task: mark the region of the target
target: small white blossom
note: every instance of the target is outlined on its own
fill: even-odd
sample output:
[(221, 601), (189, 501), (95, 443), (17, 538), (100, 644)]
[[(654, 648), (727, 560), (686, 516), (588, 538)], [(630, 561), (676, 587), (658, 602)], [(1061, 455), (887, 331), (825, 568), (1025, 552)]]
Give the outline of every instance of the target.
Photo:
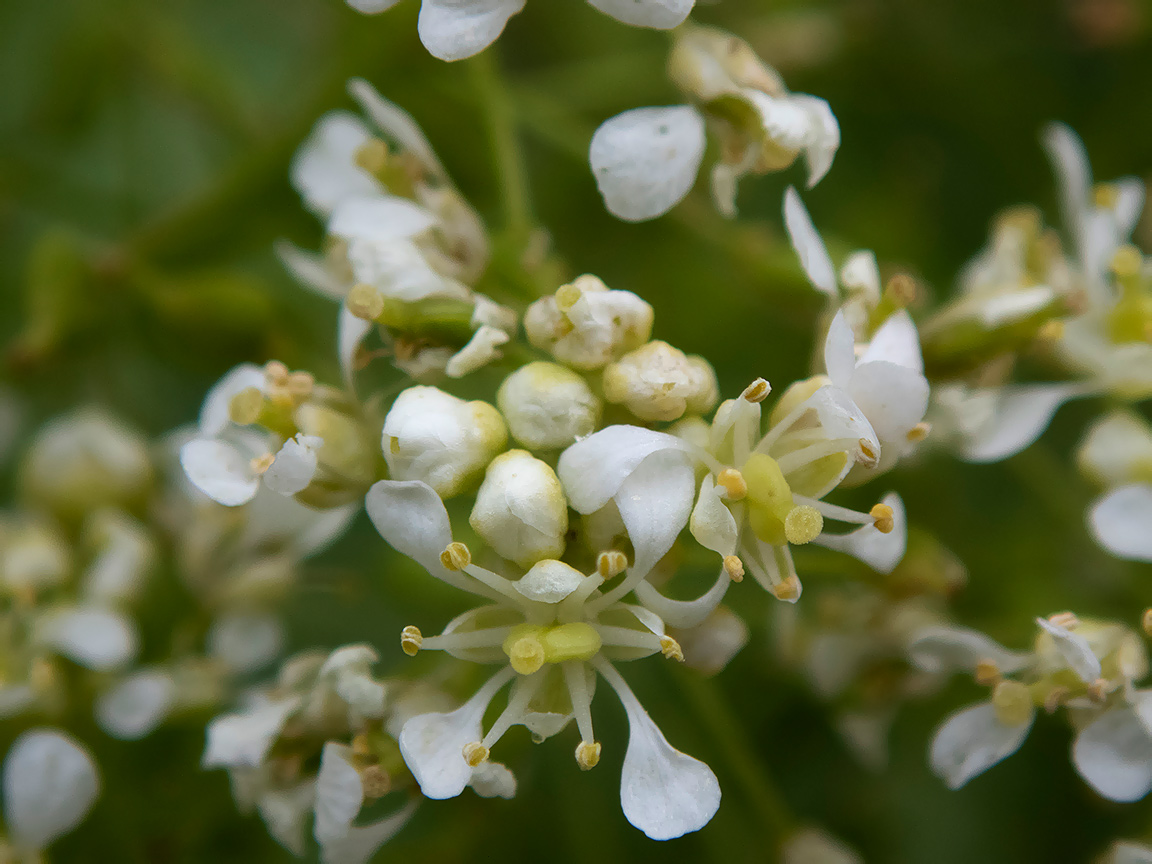
[(27, 730), (17, 738), (5, 757), (3, 767), (3, 791), (5, 824), (18, 849), (33, 855), (43, 850), (57, 838), (72, 831), (86, 816), (100, 792), (100, 780), (96, 765), (86, 748), (63, 732), (48, 727)]

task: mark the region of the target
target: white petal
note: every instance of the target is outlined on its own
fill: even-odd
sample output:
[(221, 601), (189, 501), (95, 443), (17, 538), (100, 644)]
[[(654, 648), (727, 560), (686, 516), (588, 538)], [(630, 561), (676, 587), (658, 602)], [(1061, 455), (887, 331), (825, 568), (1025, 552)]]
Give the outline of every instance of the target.
[[(597, 511), (615, 496), (621, 485), (643, 460), (653, 453), (665, 450), (683, 451), (685, 444), (674, 436), (634, 426), (617, 425), (605, 428), (570, 446), (562, 454), (558, 463), (557, 474), (563, 485), (571, 506), (579, 513), (588, 514)], [(688, 455), (684, 452), (684, 461), (688, 462)]]
[(702, 623), (688, 629), (676, 629), (672, 634), (682, 648), (685, 664), (707, 675), (717, 675), (747, 643), (749, 638), (749, 631), (745, 621), (727, 607), (720, 604)]
[(635, 551), (632, 572), (646, 575), (670, 549), (690, 517), (695, 489), (694, 472), (684, 453), (678, 449), (654, 452), (644, 459), (621, 485), (614, 499)]
[(591, 167), (607, 209), (619, 218), (628, 221), (642, 221), (663, 215), (685, 197), (695, 181), (704, 152), (705, 130), (703, 118), (694, 108), (687, 106), (632, 109), (605, 121), (593, 135), (589, 155)]
[(472, 779), (472, 770), (463, 757), (462, 750), (465, 745), (482, 740), (481, 724), (484, 713), (496, 692), (515, 674), (509, 667), (490, 679), (471, 699), (458, 709), (445, 713), (430, 713), (414, 716), (405, 723), (399, 737), (400, 752), (426, 798), (438, 799), (450, 798), (459, 795)]
[(180, 451), (181, 464), (190, 482), (209, 497), (221, 504), (228, 506), (237, 506), (248, 502), (255, 496), (260, 484), (250, 465), (251, 460), (229, 443), (216, 439), (198, 438), (184, 444)]
[(323, 864), (366, 864), (381, 847), (406, 825), (413, 815), (418, 802), (413, 798), (397, 813), (368, 825), (351, 827), (345, 836), (321, 844), (321, 856)]
[(18, 846), (28, 850), (42, 850), (55, 839), (71, 831), (84, 819), (100, 792), (100, 782), (96, 766), (88, 751), (71, 737), (55, 729), (39, 728), (26, 731), (16, 739), (4, 760), (3, 771), (4, 813), (7, 828)]
[(1103, 864), (1152, 864), (1152, 847), (1145, 845), (1124, 841), (1117, 841), (1111, 848), (1108, 856), (1103, 860)]
[(621, 775), (621, 805), (627, 820), (653, 840), (668, 840), (698, 830), (709, 822), (720, 806), (721, 792), (716, 776), (706, 764), (673, 748), (618, 674), (606, 663), (597, 667), (619, 696), (627, 714), (629, 725), (629, 737)]
[(284, 496), (292, 496), (308, 487), (316, 473), (318, 461), (318, 452), (324, 443), (322, 438), (298, 433), (295, 437), (287, 440), (275, 456), (275, 460), (263, 475), (264, 482), (270, 489)]
[(915, 324), (906, 310), (901, 310), (889, 316), (873, 336), (860, 360), (860, 364), (881, 360), (890, 362), (917, 372), (923, 372), (923, 364), (919, 338)]
[(322, 844), (346, 835), (352, 822), (359, 813), (363, 802), (363, 786), (359, 774), (351, 763), (351, 748), (329, 740), (323, 747), (316, 786), (314, 834), (318, 842)]
[(307, 818), (311, 815), (315, 798), (315, 781), (310, 779), (295, 786), (284, 789), (273, 789), (262, 793), (256, 804), (271, 836), (289, 851), (302, 858), (306, 852), (305, 825)]
[(501, 763), (486, 761), (472, 770), (472, 776), (469, 784), (478, 795), (485, 798), (498, 797), (508, 799), (515, 797), (517, 783), (513, 772)]
[(73, 607), (50, 612), (36, 624), (36, 641), (49, 646), (59, 653), (90, 669), (108, 670), (129, 662), (135, 655), (138, 648), (138, 638), (133, 622), (119, 612), (93, 607)]
[(864, 864), (863, 859), (853, 850), (835, 838), (818, 829), (803, 829), (791, 836), (782, 848), (782, 864)]
[(321, 118), (309, 137), (293, 158), (290, 170), (292, 183), (310, 208), (319, 215), (326, 214), (341, 201), (350, 197), (378, 194), (382, 191), (379, 182), (355, 163), (355, 152), (371, 139), (371, 133), (359, 118), (347, 112), (339, 111), (330, 113)]
[(784, 215), (786, 228), (793, 247), (810, 282), (820, 291), (834, 298), (838, 296), (835, 272), (830, 258), (823, 242), (815, 228), (803, 203), (795, 189), (790, 186), (786, 191), (784, 201)]
[[(817, 415), (818, 420), (828, 438), (836, 440), (858, 441), (862, 440), (868, 442), (874, 452), (880, 454), (880, 442), (866, 415), (844, 390), (831, 386), (823, 386), (807, 399), (806, 403)], [(861, 458), (861, 453), (858, 448), (855, 454), (857, 458)]]
[(451, 378), (460, 378), (502, 356), (498, 347), (508, 342), (510, 338), (507, 333), (489, 325), (482, 325), (473, 335), (469, 342), (449, 360), (444, 373)]
[(346, 199), (335, 209), (327, 227), (330, 234), (349, 240), (362, 240), (381, 243), (413, 237), (433, 227), (437, 221), (433, 214), (409, 200), (393, 196), (372, 196)]
[[(377, 14), (387, 10), (400, 1), (398, 0), (347, 0), (350, 7), (365, 14)], [(303, 852), (298, 853), (302, 856)]]
[(872, 640), (863, 634), (831, 632), (818, 634), (812, 639), (806, 660), (807, 673), (813, 687), (823, 699), (830, 699), (841, 693), (853, 680), (875, 650)]
[(339, 317), (337, 338), (339, 359), (345, 380), (350, 385), (355, 370), (354, 361), (361, 345), (372, 329), (372, 322), (360, 318), (352, 314), (346, 306), (342, 306)]
[(1152, 427), (1142, 418), (1129, 411), (1117, 410), (1094, 422), (1077, 453), (1077, 465), (1095, 482), (1110, 488), (1128, 484), (1141, 475), (1147, 466), (1152, 466)]
[(690, 530), (694, 538), (703, 546), (723, 556), (735, 554), (738, 537), (738, 527), (731, 512), (717, 493), (711, 474), (703, 478), (695, 507), (692, 511), (690, 521)]
[(843, 310), (837, 312), (830, 325), (825, 339), (824, 352), (824, 360), (826, 372), (833, 385), (842, 388), (847, 387), (856, 368), (855, 345), (854, 334), (846, 319)]
[(981, 660), (993, 660), (1002, 673), (1010, 674), (1026, 667), (1029, 655), (1011, 651), (980, 632), (966, 628), (952, 627), (929, 627), (916, 632), (906, 648), (910, 662), (918, 668), (928, 673), (959, 672), (972, 672)]
[(95, 712), (98, 723), (107, 734), (123, 740), (137, 740), (149, 734), (166, 718), (172, 707), (176, 693), (174, 682), (169, 674), (160, 670), (144, 670), (133, 674), (117, 683), (113, 688), (102, 695), (95, 706)]
[(430, 144), (417, 123), (406, 111), (383, 97), (366, 80), (355, 78), (348, 81), (348, 92), (358, 103), (362, 109), (386, 135), (400, 145), (401, 149), (415, 155), (435, 178), (446, 180), (447, 174)]
[(442, 60), (453, 61), (469, 57), (482, 51), (498, 38), (510, 17), (523, 9), (525, 0), (440, 0), (423, 0), (418, 21), (418, 31), (421, 41), (430, 53)]
[(1101, 677), (1102, 672), (1100, 663), (1086, 639), (1075, 632), (1064, 627), (1054, 624), (1043, 618), (1037, 618), (1035, 622), (1053, 638), (1057, 650), (1064, 661), (1085, 683), (1091, 684)]
[(808, 170), (807, 186), (810, 190), (825, 176), (830, 169), (840, 144), (840, 132), (838, 123), (827, 102), (819, 98), (803, 94), (794, 94), (791, 98), (792, 102), (803, 110), (807, 119), (807, 128), (804, 138), (803, 148)]
[(1143, 182), (1138, 178), (1130, 177), (1114, 181), (1111, 185), (1115, 188), (1117, 199), (1113, 209), (1114, 218), (1116, 222), (1118, 239), (1125, 239), (1129, 237), (1135, 228), (1143, 211), (1145, 199), (1145, 190)]
[(687, 18), (693, 7), (695, 0), (588, 0), (590, 5), (621, 22), (629, 25), (659, 29), (671, 29), (680, 25)]
[(275, 251), (283, 264), (299, 283), (321, 295), (338, 300), (343, 299), (349, 287), (338, 279), (328, 270), (323, 256), (303, 250), (287, 240), (278, 240), (275, 245)]
[(234, 396), (247, 389), (254, 388), (263, 392), (266, 385), (265, 373), (262, 368), (251, 364), (241, 364), (230, 370), (208, 391), (202, 406), (199, 421), (200, 430), (202, 435), (209, 438), (219, 435), (230, 424), (230, 405)]
[(528, 599), (545, 603), (557, 603), (566, 598), (584, 583), (586, 576), (569, 565), (557, 560), (545, 559), (534, 564), (528, 572), (514, 584), (515, 589)]
[(1114, 555), (1131, 560), (1152, 561), (1152, 486), (1143, 483), (1119, 487), (1094, 503), (1089, 513), (1089, 520), (1093, 535), (1099, 544)]
[(1152, 734), (1132, 707), (1120, 707), (1106, 712), (1083, 729), (1076, 738), (1072, 752), (1073, 763), (1080, 774), (1099, 794), (1111, 800), (1128, 802), (1142, 799), (1152, 788)]
[(283, 650), (285, 638), (282, 625), (278, 616), (268, 613), (233, 611), (224, 613), (214, 620), (207, 636), (208, 652), (211, 657), (222, 662), (229, 671), (240, 674), (246, 674), (260, 670), (277, 658)]
[(994, 706), (988, 702), (963, 709), (951, 715), (935, 733), (930, 748), (930, 762), (932, 770), (952, 789), (958, 789), (971, 779), (1013, 753), (1021, 746), (1031, 727), (1032, 719), (1019, 726), (1005, 726), (997, 718)]
[(872, 525), (867, 525), (846, 534), (821, 534), (813, 542), (826, 547), (844, 552), (860, 560), (879, 573), (889, 574), (902, 560), (906, 549), (907, 537), (907, 523), (905, 511), (901, 498), (897, 493), (888, 493), (880, 502), (892, 508), (894, 525), (892, 530), (886, 534), (881, 532)]
[(268, 703), (249, 711), (224, 715), (214, 718), (207, 727), (207, 744), (202, 759), (202, 767), (253, 768), (260, 766), (269, 750), (290, 716), (299, 707), (299, 696)]
[(1044, 384), (1006, 387), (998, 400), (995, 415), (974, 434), (962, 448), (961, 455), (966, 461), (980, 463), (995, 462), (1019, 452), (1031, 444), (1045, 431), (1057, 409), (1067, 401), (1080, 393), (1081, 389), (1074, 385)]
[(860, 250), (850, 254), (842, 266), (839, 275), (841, 283), (845, 288), (862, 292), (869, 306), (873, 306), (878, 303), (881, 295), (881, 279), (875, 255), (869, 250)]
[(1053, 165), (1058, 180), (1063, 218), (1077, 245), (1079, 251), (1083, 251), (1083, 228), (1092, 185), (1091, 169), (1082, 142), (1071, 128), (1061, 123), (1050, 123), (1043, 130), (1041, 140)]
[(665, 597), (650, 583), (643, 581), (634, 586), (635, 595), (646, 607), (657, 615), (670, 627), (683, 628), (692, 628), (702, 623), (717, 607), (722, 600), (731, 581), (727, 573), (721, 568), (716, 581), (709, 590), (694, 600), (680, 601)]
[(881, 442), (907, 443), (907, 435), (923, 418), (927, 410), (929, 397), (929, 385), (923, 374), (907, 367), (886, 361), (874, 361), (860, 364), (853, 374), (848, 392), (852, 399), (868, 419)]

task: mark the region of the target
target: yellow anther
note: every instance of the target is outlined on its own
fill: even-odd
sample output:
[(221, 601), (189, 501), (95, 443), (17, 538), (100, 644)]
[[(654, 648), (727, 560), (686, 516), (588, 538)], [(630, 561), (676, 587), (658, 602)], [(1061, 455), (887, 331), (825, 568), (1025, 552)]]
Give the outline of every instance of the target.
[(546, 658), (545, 649), (538, 635), (534, 633), (528, 633), (517, 636), (515, 630), (512, 637), (504, 643), (504, 649), (510, 661), (510, 665), (518, 674), (529, 675), (539, 670), (544, 664)]
[(581, 741), (577, 746), (575, 753), (576, 760), (581, 770), (585, 771), (590, 770), (596, 766), (599, 762), (602, 748), (600, 742), (592, 741), (594, 742)]
[(1051, 689), (1046, 695), (1043, 702), (1044, 711), (1049, 714), (1053, 714), (1064, 702), (1069, 697), (1070, 693), (1068, 687), (1056, 686)]
[(1006, 679), (998, 683), (993, 690), (992, 701), (997, 718), (1003, 724), (1009, 726), (1021, 726), (1028, 722), (1032, 716), (1033, 705), (1030, 691), (1026, 685), (1016, 681)]
[(401, 647), (405, 654), (409, 656), (415, 656), (422, 646), (423, 638), (421, 631), (415, 625), (409, 625), (403, 628), (400, 641)]
[(264, 404), (264, 395), (257, 387), (249, 387), (234, 395), (229, 403), (229, 417), (232, 422), (241, 425), (248, 425), (256, 422), (259, 417)]
[(460, 571), (471, 564), (472, 559), (469, 548), (464, 544), (459, 542), (451, 542), (440, 555), (441, 562), (445, 568), (451, 571)]
[(735, 555), (728, 555), (723, 558), (723, 568), (733, 582), (740, 582), (744, 579), (745, 570), (744, 566), (740, 558)]
[(1049, 623), (1067, 630), (1074, 630), (1079, 626), (1080, 622), (1077, 616), (1073, 613), (1069, 611), (1065, 611), (1048, 616)]
[(388, 149), (385, 142), (377, 138), (373, 138), (363, 144), (355, 151), (354, 160), (356, 165), (370, 174), (377, 175), (385, 168), (388, 160)]
[(391, 777), (385, 769), (378, 765), (370, 765), (360, 771), (360, 776), (364, 798), (375, 799), (383, 797), (391, 791), (392, 787)]
[(874, 526), (882, 533), (886, 534), (894, 531), (894, 512), (891, 506), (882, 503), (878, 503), (871, 508), (869, 514), (874, 521)]
[(1142, 618), (1142, 626), (1144, 631), (1147, 636), (1152, 637), (1152, 606), (1144, 611)]
[(284, 385), (287, 381), (289, 375), (289, 371), (286, 365), (280, 361), (273, 360), (265, 364), (264, 369), (265, 378), (268, 383), (272, 385)]
[(1002, 676), (1001, 672), (997, 664), (992, 659), (982, 659), (977, 663), (974, 676), (976, 683), (982, 686), (988, 686), (993, 687), (1000, 683)]
[(1129, 244), (1120, 247), (1114, 254), (1111, 263), (1111, 267), (1116, 276), (1120, 278), (1128, 278), (1138, 275), (1144, 262), (1140, 250), (1134, 246)]
[(918, 423), (910, 429), (906, 436), (907, 441), (911, 443), (919, 443), (927, 438), (931, 431), (931, 424), (922, 421)]
[(1064, 321), (1059, 319), (1051, 319), (1043, 324), (1037, 332), (1037, 339), (1048, 342), (1057, 342), (1063, 338), (1066, 329)]
[(773, 587), (772, 592), (778, 599), (785, 601), (789, 601), (797, 599), (800, 595), (800, 582), (797, 576), (791, 575)]
[(858, 460), (866, 467), (874, 467), (879, 458), (879, 451), (866, 439), (862, 438), (858, 440), (859, 451), (862, 457)]
[(901, 273), (893, 276), (889, 281), (886, 287), (892, 298), (901, 307), (911, 305), (917, 298), (917, 288), (915, 280), (909, 275)]
[(249, 465), (251, 471), (257, 475), (262, 475), (271, 467), (275, 460), (274, 454), (270, 453), (265, 454), (251, 459)]
[(364, 283), (358, 283), (351, 288), (346, 297), (346, 305), (350, 313), (358, 318), (369, 321), (375, 321), (383, 314), (385, 306), (384, 298), (374, 286)]
[(1116, 186), (1110, 183), (1100, 183), (1095, 185), (1092, 191), (1095, 206), (1107, 209), (1111, 209), (1116, 206), (1119, 196), (1119, 192)]
[(727, 494), (729, 500), (736, 501), (742, 500), (746, 496), (748, 489), (746, 481), (740, 471), (733, 468), (726, 468), (719, 473), (716, 478), (717, 485), (723, 488)]
[(818, 537), (822, 531), (824, 522), (822, 514), (815, 508), (809, 505), (800, 505), (793, 508), (788, 514), (784, 521), (785, 536), (790, 544), (797, 545), (806, 544)]
[(579, 300), (582, 296), (583, 292), (575, 283), (570, 283), (560, 287), (555, 294), (556, 301), (558, 306), (561, 311), (566, 311), (572, 308)]
[(462, 749), (462, 754), (465, 760), (470, 767), (476, 767), (488, 760), (490, 750), (480, 742), (473, 742), (464, 745)]
[(771, 393), (771, 386), (768, 381), (762, 378), (757, 378), (741, 393), (741, 398), (750, 403), (760, 403)]
[(627, 569), (628, 561), (624, 553), (617, 550), (607, 550), (597, 555), (597, 572), (605, 581), (615, 577)]
[(285, 387), (287, 390), (298, 402), (310, 396), (314, 388), (315, 382), (314, 376), (310, 373), (301, 371), (289, 374)]
[(665, 658), (681, 662), (685, 661), (682, 649), (678, 642), (670, 636), (664, 634), (660, 639), (661, 652)]
[(1098, 678), (1088, 686), (1087, 691), (1088, 698), (1096, 703), (1103, 703), (1112, 689), (1110, 682), (1104, 678)]

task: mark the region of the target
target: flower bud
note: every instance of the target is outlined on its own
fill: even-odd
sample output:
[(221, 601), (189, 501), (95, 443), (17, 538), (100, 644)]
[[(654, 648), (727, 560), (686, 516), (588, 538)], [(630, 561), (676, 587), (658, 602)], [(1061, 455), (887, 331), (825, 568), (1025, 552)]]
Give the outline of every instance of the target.
[(513, 450), (496, 457), (489, 465), (470, 517), (470, 524), (498, 554), (526, 568), (543, 558), (559, 558), (565, 547), (565, 537), (568, 527), (568, 506), (562, 487), (551, 467), (522, 450)]
[(582, 377), (566, 367), (546, 362), (535, 362), (523, 366), (504, 380), (497, 393), (497, 403), (507, 422), (512, 435), (519, 443), (531, 449), (560, 449), (593, 432), (599, 419), (601, 408), (600, 402)]
[(74, 517), (102, 506), (124, 506), (140, 498), (152, 481), (152, 469), (145, 439), (135, 431), (98, 409), (82, 409), (48, 424), (33, 443), (26, 457), (22, 479), (25, 490), (33, 500), (54, 510), (61, 515)]
[(633, 293), (609, 289), (600, 279), (591, 275), (584, 275), (557, 290), (555, 295), (543, 298), (530, 305), (525, 313), (524, 324), (529, 340), (534, 347), (549, 352), (558, 360), (577, 369), (588, 370), (598, 369), (624, 353), (644, 344), (650, 337), (653, 319), (652, 307)]
[(57, 586), (67, 579), (71, 565), (71, 552), (60, 532), (50, 523), (27, 515), (0, 522), (0, 579), (5, 590), (17, 593), (26, 593)]
[(718, 385), (714, 371), (705, 359), (697, 356), (688, 356), (662, 341), (653, 341), (626, 355), (619, 362), (609, 365), (603, 372), (604, 397), (610, 402), (623, 404), (636, 416), (645, 420), (671, 421), (677, 419), (687, 412), (698, 414), (706, 412), (715, 406), (718, 396)]
[(462, 491), (507, 443), (507, 429), (497, 409), (482, 401), (467, 402), (431, 386), (414, 386), (399, 395), (385, 419), (382, 436), (382, 449), (392, 478), (399, 480), (421, 480), (433, 488), (441, 497), (448, 498)]

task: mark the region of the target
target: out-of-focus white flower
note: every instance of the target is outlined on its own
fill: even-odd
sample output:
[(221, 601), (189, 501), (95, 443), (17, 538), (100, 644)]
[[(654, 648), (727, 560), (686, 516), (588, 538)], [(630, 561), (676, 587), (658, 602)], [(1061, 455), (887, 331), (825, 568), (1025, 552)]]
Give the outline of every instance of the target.
[(71, 549), (57, 526), (42, 518), (29, 514), (5, 514), (0, 520), (0, 583), (6, 593), (35, 592), (59, 586), (68, 578), (72, 565)]
[(782, 850), (782, 864), (863, 864), (863, 859), (853, 850), (840, 841), (820, 829), (808, 828), (794, 833), (786, 842)]
[(529, 306), (524, 316), (524, 326), (529, 340), (534, 347), (550, 353), (560, 362), (577, 369), (587, 371), (601, 368), (620, 356), (645, 344), (650, 337), (653, 320), (653, 308), (632, 292), (610, 289), (597, 277), (586, 274), (557, 290), (555, 294), (536, 301)]
[(703, 357), (687, 355), (663, 341), (653, 341), (626, 354), (617, 361), (608, 365), (603, 372), (603, 393), (608, 402), (622, 404), (641, 420), (672, 421), (687, 413), (704, 414), (714, 407), (719, 397), (716, 375), (710, 364)]
[[(400, 644), (411, 655), (424, 648), (439, 649), (472, 662), (507, 662), (467, 703), (454, 711), (419, 714), (407, 720), (399, 737), (401, 753), (427, 798), (447, 798), (459, 795), (511, 725), (525, 725), (538, 740), (552, 736), (575, 719), (582, 739), (575, 756), (582, 770), (592, 769), (599, 761), (601, 746), (594, 736), (590, 707), (596, 673), (618, 693), (628, 715), (630, 730), (621, 783), (621, 803), (627, 819), (653, 839), (669, 839), (702, 828), (719, 807), (720, 789), (709, 767), (671, 747), (611, 663), (662, 653), (669, 658), (684, 659), (678, 643), (665, 633), (662, 619), (645, 607), (621, 603), (600, 591), (601, 585), (628, 569), (626, 557), (610, 550), (598, 556), (596, 572), (587, 575), (556, 559), (541, 559), (516, 581), (474, 563), (468, 546), (453, 541), (448, 513), (432, 488), (420, 482), (380, 481), (369, 493), (367, 507), (375, 526), (392, 546), (422, 564), (432, 576), (497, 602), (459, 615), (440, 636), (424, 637), (415, 626), (405, 628)], [(485, 733), (482, 719), (491, 700), (510, 682), (514, 682), (507, 707)]]
[(803, 152), (808, 168), (808, 184), (813, 187), (829, 169), (840, 141), (839, 126), (825, 100), (788, 92), (778, 74), (757, 58), (748, 44), (721, 30), (693, 26), (679, 32), (668, 64), (673, 81), (694, 101), (694, 105), (633, 109), (610, 119), (598, 127), (590, 146), (590, 165), (608, 210), (621, 219), (641, 221), (663, 215), (682, 199), (692, 187), (704, 156), (706, 122), (711, 124), (720, 145), (720, 160), (712, 169), (712, 194), (717, 207), (725, 216), (734, 216), (737, 184), (742, 175), (784, 170)]
[(82, 576), (82, 589), (85, 596), (95, 602), (114, 604), (131, 602), (139, 596), (149, 571), (155, 566), (157, 551), (155, 541), (145, 526), (131, 517), (116, 511), (98, 511), (86, 521), (84, 529), (84, 542), (94, 552)]
[(497, 404), (507, 423), (512, 437), (523, 446), (533, 450), (560, 449), (593, 432), (599, 420), (602, 405), (583, 377), (566, 367), (553, 363), (536, 361), (522, 366), (504, 380), (497, 393)]
[(1152, 561), (1152, 427), (1140, 417), (1128, 411), (1115, 411), (1097, 421), (1090, 429), (1077, 453), (1077, 462), (1082, 472), (1095, 482), (1105, 487), (1107, 492), (1091, 505), (1087, 514), (1090, 531), (1101, 546), (1117, 557), (1135, 560)]
[[(508, 20), (523, 9), (526, 0), (423, 0), (418, 21), (418, 32), (422, 42), (429, 52), (441, 60), (454, 61), (472, 56), (484, 50), (500, 36)], [(671, 29), (681, 24), (692, 10), (695, 0), (586, 0), (591, 6), (625, 24), (656, 29)], [(391, 8), (399, 0), (347, 0), (351, 7), (366, 14), (376, 14)]]
[(107, 733), (123, 740), (137, 740), (149, 734), (167, 717), (177, 698), (176, 684), (171, 675), (161, 669), (144, 669), (132, 673), (103, 694), (96, 704), (96, 717), (101, 727)]
[(74, 606), (64, 605), (50, 608), (36, 619), (34, 641), (88, 668), (100, 671), (113, 669), (129, 663), (134, 657), (138, 648), (138, 637), (134, 623), (126, 616), (113, 610), (96, 606)]
[(1102, 864), (1152, 864), (1152, 846), (1126, 841), (1117, 841), (1110, 849), (1106, 857), (1102, 860)]
[(1106, 711), (1083, 728), (1076, 737), (1072, 750), (1073, 762), (1079, 774), (1103, 797), (1116, 801), (1134, 801), (1144, 798), (1152, 789), (1152, 691), (1136, 691), (1125, 703)]
[(86, 816), (100, 792), (100, 780), (96, 765), (86, 748), (65, 733), (50, 727), (27, 730), (18, 737), (5, 757), (3, 767), (4, 818), (9, 834), (17, 849), (31, 856), (46, 849), (53, 841), (74, 829)]
[(391, 477), (400, 480), (419, 480), (427, 483), (446, 499), (461, 492), (506, 445), (507, 429), (497, 409), (482, 401), (467, 402), (433, 387), (417, 385), (402, 392), (389, 411), (383, 427), (382, 446)]

